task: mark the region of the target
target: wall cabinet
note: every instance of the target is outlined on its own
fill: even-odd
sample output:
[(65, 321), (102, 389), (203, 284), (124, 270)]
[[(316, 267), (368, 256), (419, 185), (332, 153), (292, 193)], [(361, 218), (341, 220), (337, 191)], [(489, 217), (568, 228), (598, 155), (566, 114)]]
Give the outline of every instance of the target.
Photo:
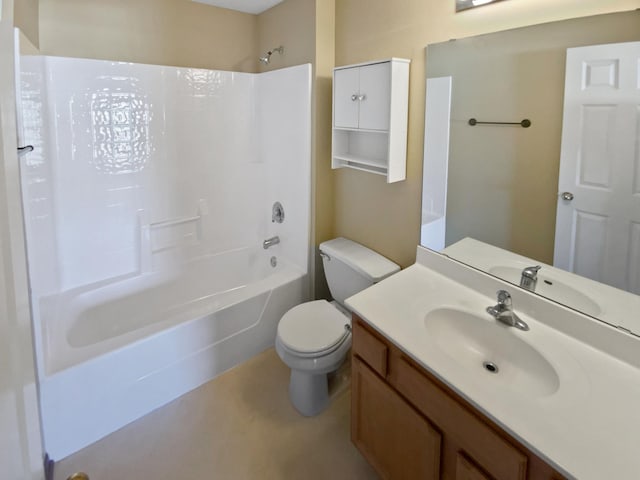
[(564, 477), (478, 411), (471, 405), (428, 372), (407, 357), (398, 347), (374, 330), (363, 320), (354, 315), (353, 323), (352, 418), (351, 430), (353, 442), (384, 479), (491, 480), (558, 480)]
[(393, 58), (389, 60), (334, 68), (333, 85), (333, 124), (332, 147), (332, 168), (353, 168), (386, 176), (388, 183), (404, 180), (406, 176), (406, 151), (408, 104), (409, 60)]

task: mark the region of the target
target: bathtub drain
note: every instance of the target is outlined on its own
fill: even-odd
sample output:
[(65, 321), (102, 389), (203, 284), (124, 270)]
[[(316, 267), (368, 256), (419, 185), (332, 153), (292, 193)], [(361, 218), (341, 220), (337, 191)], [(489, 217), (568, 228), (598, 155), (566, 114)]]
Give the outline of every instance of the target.
[(486, 370), (492, 373), (498, 373), (499, 369), (497, 365), (495, 363), (487, 361), (483, 362), (483, 365)]

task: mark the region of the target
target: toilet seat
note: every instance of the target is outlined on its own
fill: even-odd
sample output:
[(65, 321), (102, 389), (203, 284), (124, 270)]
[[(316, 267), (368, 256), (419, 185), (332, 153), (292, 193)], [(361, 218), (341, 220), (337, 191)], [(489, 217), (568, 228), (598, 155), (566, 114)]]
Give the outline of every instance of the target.
[(293, 353), (300, 356), (319, 356), (328, 354), (337, 349), (350, 335), (350, 319), (324, 299), (301, 304), (288, 311), (281, 319), (278, 326), (278, 336), (281, 344)]

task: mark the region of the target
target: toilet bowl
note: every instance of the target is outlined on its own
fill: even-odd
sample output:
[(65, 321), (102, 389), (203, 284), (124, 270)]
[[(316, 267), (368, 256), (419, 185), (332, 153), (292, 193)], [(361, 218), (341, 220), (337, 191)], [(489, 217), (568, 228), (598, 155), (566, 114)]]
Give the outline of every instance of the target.
[(302, 303), (288, 311), (282, 318), (278, 326), (278, 334), (276, 338), (276, 351), (285, 364), (291, 368), (291, 376), (289, 384), (289, 396), (292, 403), (299, 412), (306, 416), (316, 415), (326, 407), (329, 400), (327, 374), (338, 369), (348, 354), (351, 344), (350, 318), (325, 300)]
[(340, 367), (349, 351), (351, 344), (351, 314), (344, 304), (345, 299), (395, 272), (399, 271), (400, 267), (384, 257), (363, 246), (344, 238), (338, 238), (321, 244), (320, 249), (327, 279), (334, 301), (318, 300), (304, 303), (290, 309), (280, 320), (275, 344), (277, 353), (285, 364), (291, 368), (289, 387), (289, 396), (293, 405), (302, 415), (312, 416), (321, 412), (329, 404), (328, 383), (327, 375)]

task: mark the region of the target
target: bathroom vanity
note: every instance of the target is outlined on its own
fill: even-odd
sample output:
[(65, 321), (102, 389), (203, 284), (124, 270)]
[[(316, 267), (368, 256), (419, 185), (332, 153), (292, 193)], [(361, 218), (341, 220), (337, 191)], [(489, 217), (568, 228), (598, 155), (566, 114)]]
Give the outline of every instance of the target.
[[(352, 385), (352, 440), (383, 478), (412, 478), (458, 480), (557, 480), (571, 477), (587, 480), (640, 478), (640, 460), (636, 452), (640, 441), (640, 339), (447, 258), (419, 247), (417, 264), (346, 300), (353, 312)], [(485, 309), (496, 302), (496, 290), (507, 289), (512, 294), (514, 310), (531, 329), (526, 332), (498, 322)]]
[(558, 479), (565, 478), (462, 398), (405, 354), (391, 341), (378, 333), (365, 321), (355, 315), (353, 324), (352, 395), (352, 440), (383, 478), (404, 478), (474, 480), (491, 480)]

